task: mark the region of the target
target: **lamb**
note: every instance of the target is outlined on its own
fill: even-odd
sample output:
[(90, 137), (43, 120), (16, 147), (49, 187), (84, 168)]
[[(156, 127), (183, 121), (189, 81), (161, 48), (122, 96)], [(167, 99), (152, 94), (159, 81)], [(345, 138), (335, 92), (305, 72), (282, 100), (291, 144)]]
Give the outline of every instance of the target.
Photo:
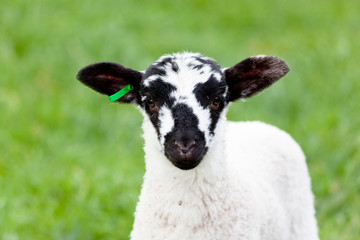
[(99, 92), (110, 96), (122, 89), (129, 89), (116, 102), (135, 104), (144, 115), (143, 130), (146, 172), (135, 214), (135, 219), (131, 236), (131, 240), (218, 240), (222, 239), (233, 240), (313, 240), (318, 238), (311, 184), (304, 155), (297, 143), (286, 133), (277, 128), (261, 122), (231, 122), (226, 120), (226, 111), (231, 102), (253, 96), (285, 75), (289, 70), (287, 64), (279, 58), (263, 55), (250, 57), (229, 68), (222, 69), (214, 60), (199, 54), (186, 52), (163, 56), (148, 67), (146, 71), (136, 71), (114, 63), (105, 62), (92, 64), (82, 69), (76, 76), (81, 82)]

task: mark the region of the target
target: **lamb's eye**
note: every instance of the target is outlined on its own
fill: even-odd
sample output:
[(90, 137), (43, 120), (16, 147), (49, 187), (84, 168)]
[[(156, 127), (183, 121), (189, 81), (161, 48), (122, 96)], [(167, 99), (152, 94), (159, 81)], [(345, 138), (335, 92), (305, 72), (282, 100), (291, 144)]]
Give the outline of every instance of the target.
[(219, 107), (222, 102), (222, 101), (221, 97), (217, 96), (219, 97), (215, 97), (212, 101), (211, 105), (209, 106), (214, 109), (220, 108)]
[(145, 102), (148, 109), (151, 111), (156, 107), (156, 103), (151, 99), (147, 99), (149, 100), (145, 100), (147, 101)]

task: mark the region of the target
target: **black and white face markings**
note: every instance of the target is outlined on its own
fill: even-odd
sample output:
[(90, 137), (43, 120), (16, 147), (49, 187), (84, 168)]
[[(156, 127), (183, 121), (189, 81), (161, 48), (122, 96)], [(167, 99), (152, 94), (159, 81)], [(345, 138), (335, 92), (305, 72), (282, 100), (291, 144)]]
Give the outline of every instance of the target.
[(196, 167), (201, 161), (206, 153), (215, 131), (216, 125), (226, 104), (227, 85), (224, 76), (219, 65), (214, 61), (199, 54), (186, 53), (163, 56), (146, 70), (140, 85), (140, 92), (142, 103), (142, 107), (148, 115), (150, 120), (157, 132), (159, 141), (164, 148), (164, 152), (167, 158), (177, 167), (184, 170)]
[(158, 139), (163, 149), (165, 156), (177, 167), (181, 169), (191, 169), (197, 166), (202, 160), (211, 144), (216, 133), (216, 128), (221, 117), (225, 115), (224, 109), (228, 102), (250, 97), (260, 92), (288, 73), (289, 69), (285, 61), (273, 56), (260, 55), (247, 58), (229, 68), (222, 70), (216, 62), (199, 54), (187, 53), (167, 55), (162, 57), (148, 68), (145, 73), (134, 70), (112, 62), (102, 62), (89, 65), (80, 70), (77, 75), (78, 80), (98, 92), (110, 96), (116, 93), (125, 87), (131, 85), (134, 89), (115, 101), (122, 103), (130, 103), (142, 107), (146, 114), (145, 118), (150, 120), (156, 131)]

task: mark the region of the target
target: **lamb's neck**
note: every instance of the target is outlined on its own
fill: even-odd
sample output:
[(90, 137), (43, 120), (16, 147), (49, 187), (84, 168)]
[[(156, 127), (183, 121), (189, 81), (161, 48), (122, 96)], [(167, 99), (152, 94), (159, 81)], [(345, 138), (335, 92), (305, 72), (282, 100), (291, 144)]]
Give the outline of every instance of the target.
[[(149, 138), (149, 136), (155, 137), (154, 133), (148, 132), (153, 128), (144, 128), (146, 171), (137, 209), (136, 218), (134, 229), (144, 226), (149, 226), (150, 229), (167, 227), (171, 233), (171, 229), (177, 229), (181, 232), (188, 233), (183, 239), (188, 239), (195, 234), (193, 231), (199, 231), (207, 226), (217, 225), (216, 227), (222, 228), (221, 224), (229, 225), (231, 224), (219, 220), (223, 214), (233, 215), (230, 219), (236, 217), (239, 206), (235, 204), (231, 193), (237, 185), (229, 178), (226, 163), (224, 144), (225, 138), (221, 137), (225, 135), (225, 128), (215, 134), (219, 137), (214, 138), (205, 157), (199, 165), (193, 169), (189, 170), (182, 170), (174, 166), (165, 156), (156, 138)], [(145, 228), (143, 232), (148, 232), (151, 230)]]

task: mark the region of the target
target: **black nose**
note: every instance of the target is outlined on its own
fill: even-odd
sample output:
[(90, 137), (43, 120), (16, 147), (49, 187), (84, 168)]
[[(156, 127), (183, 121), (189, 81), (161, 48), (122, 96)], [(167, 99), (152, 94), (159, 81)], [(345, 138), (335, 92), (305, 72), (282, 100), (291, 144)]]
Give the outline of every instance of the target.
[(207, 150), (205, 143), (205, 139), (203, 133), (199, 131), (186, 131), (182, 127), (181, 131), (173, 131), (167, 134), (165, 138), (165, 145), (164, 143), (165, 151), (165, 155), (171, 162), (174, 166), (183, 170), (189, 170), (195, 168), (202, 160)]
[(174, 138), (173, 143), (181, 152), (181, 153), (185, 155), (191, 152), (196, 144), (197, 140), (195, 139), (187, 139), (175, 140)]

